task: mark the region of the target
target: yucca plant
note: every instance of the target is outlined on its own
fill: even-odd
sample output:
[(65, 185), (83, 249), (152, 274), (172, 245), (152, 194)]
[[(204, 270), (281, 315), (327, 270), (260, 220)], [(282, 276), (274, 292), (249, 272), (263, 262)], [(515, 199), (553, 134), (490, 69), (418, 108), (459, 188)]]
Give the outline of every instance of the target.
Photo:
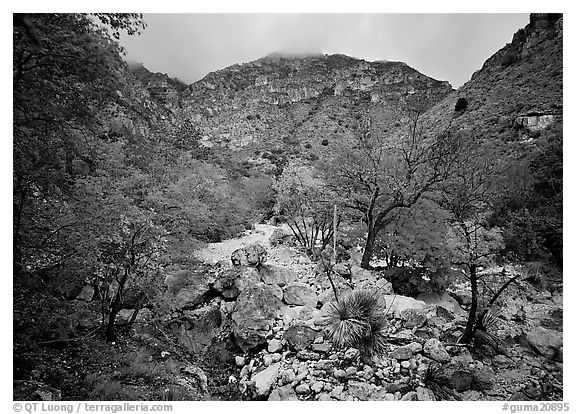
[(359, 349), (363, 357), (369, 359), (374, 355), (383, 353), (386, 348), (386, 340), (385, 329), (386, 325), (385, 302), (376, 293), (365, 290), (354, 290), (329, 306), (328, 316), (329, 338), (337, 348), (353, 347)]

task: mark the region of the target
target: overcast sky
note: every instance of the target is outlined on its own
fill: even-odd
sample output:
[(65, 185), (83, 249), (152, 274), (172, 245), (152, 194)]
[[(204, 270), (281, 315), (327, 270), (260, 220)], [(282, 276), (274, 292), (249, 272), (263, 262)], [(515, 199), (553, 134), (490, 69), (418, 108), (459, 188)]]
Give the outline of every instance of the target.
[(128, 52), (127, 60), (141, 62), (152, 72), (162, 72), (190, 83), (200, 79), (210, 72), (238, 63), (249, 62), (274, 52), (343, 54), (371, 61), (378, 60), (402, 61), (426, 75), (439, 80), (447, 80), (456, 88), (466, 82), (485, 60), (511, 40), (514, 33), (529, 22), (529, 14), (145, 14), (144, 19), (148, 26), (141, 36), (123, 37), (121, 42)]

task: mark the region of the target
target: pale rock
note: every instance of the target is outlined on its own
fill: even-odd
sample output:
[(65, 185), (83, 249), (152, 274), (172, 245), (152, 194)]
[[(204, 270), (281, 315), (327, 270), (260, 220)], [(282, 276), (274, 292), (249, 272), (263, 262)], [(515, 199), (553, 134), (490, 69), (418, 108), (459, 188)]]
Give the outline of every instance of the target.
[(280, 340), (276, 339), (273, 339), (268, 342), (268, 352), (273, 353), (275, 353), (281, 350), (282, 348), (282, 343)]

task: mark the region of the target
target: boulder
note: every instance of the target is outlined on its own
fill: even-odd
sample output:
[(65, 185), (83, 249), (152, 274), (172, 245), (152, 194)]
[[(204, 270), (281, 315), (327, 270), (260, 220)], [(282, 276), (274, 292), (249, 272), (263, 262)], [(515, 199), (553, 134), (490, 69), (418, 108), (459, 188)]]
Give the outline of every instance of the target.
[(369, 383), (365, 382), (351, 380), (348, 383), (348, 392), (359, 400), (364, 401), (368, 400), (372, 392), (372, 390)]
[(209, 297), (211, 279), (202, 273), (197, 273), (187, 270), (176, 270), (165, 274), (165, 281), (168, 287), (168, 292), (171, 297), (171, 301), (173, 309), (191, 309), (205, 302)]
[(296, 280), (296, 274), (290, 269), (284, 267), (271, 265), (261, 265), (258, 270), (260, 277), (261, 281), (267, 284), (275, 284), (279, 286), (284, 286)]
[(258, 267), (266, 261), (267, 252), (265, 248), (259, 244), (255, 243), (241, 248), (236, 250), (232, 253), (231, 258), (232, 265), (236, 266), (240, 266), (242, 265)]
[(278, 378), (280, 367), (280, 363), (275, 363), (251, 377), (254, 387), (258, 396), (265, 396), (269, 393), (271, 388), (276, 382)]
[(465, 316), (468, 314), (460, 306), (458, 302), (451, 296), (448, 293), (444, 292), (440, 294), (436, 293), (423, 293), (418, 295), (416, 299), (422, 301), (428, 305), (434, 305), (439, 306), (450, 311), (455, 315), (461, 316)]
[(244, 290), (238, 297), (234, 310), (231, 315), (232, 323), (232, 329), (238, 346), (245, 352), (261, 344), (266, 343), (266, 336), (269, 330), (273, 327), (276, 317), (282, 314), (285, 307), (279, 299), (274, 294), (271, 288), (263, 283), (259, 283)]
[(93, 297), (95, 292), (95, 288), (94, 286), (90, 284), (85, 284), (80, 293), (77, 295), (76, 299), (79, 300), (87, 301), (91, 301)]
[(422, 309), (405, 309), (400, 313), (400, 317), (403, 322), (403, 326), (408, 329), (419, 328), (423, 326), (427, 323), (427, 319), (426, 312)]
[(403, 346), (394, 350), (390, 355), (391, 358), (394, 358), (400, 361), (408, 360), (412, 357), (413, 353), (411, 348), (408, 346)]
[(531, 329), (526, 336), (529, 345), (541, 355), (552, 360), (562, 361), (562, 355), (563, 341), (560, 333), (543, 327), (538, 326)]
[(235, 299), (240, 293), (242, 291), (248, 287), (254, 285), (260, 281), (258, 271), (252, 267), (246, 266), (238, 266), (226, 269), (217, 276), (212, 288), (218, 292), (226, 299)]
[(395, 317), (400, 318), (401, 312), (407, 309), (422, 309), (426, 307), (426, 305), (424, 302), (408, 297), (400, 295), (383, 295), (387, 305), (386, 313), (393, 313)]
[(318, 301), (318, 297), (315, 292), (308, 284), (299, 282), (288, 283), (283, 289), (284, 297), (284, 302), (290, 305), (309, 305), (315, 307)]
[(179, 342), (193, 354), (202, 353), (212, 344), (212, 340), (221, 333), (223, 320), (219, 305), (208, 305), (191, 311), (183, 311), (182, 315), (173, 320), (169, 324), (169, 328), (172, 334), (177, 337)]
[(292, 233), (287, 231), (282, 228), (276, 228), (274, 230), (269, 238), (269, 242), (272, 247), (274, 247), (283, 244), (289, 237), (294, 235)]
[(299, 401), (294, 390), (290, 384), (274, 389), (270, 394), (268, 401)]
[(439, 340), (435, 338), (431, 338), (426, 341), (423, 348), (424, 354), (429, 357), (439, 362), (450, 362), (450, 357), (445, 348), (443, 344)]
[(318, 337), (322, 336), (321, 332), (316, 331), (309, 327), (304, 325), (293, 325), (286, 330), (284, 334), (284, 339), (286, 340), (290, 347), (297, 351), (303, 350), (309, 347), (314, 341)]
[(418, 386), (416, 390), (418, 401), (434, 401), (436, 400), (433, 392), (428, 388), (420, 386)]
[(268, 352), (273, 353), (280, 351), (282, 348), (282, 343), (280, 340), (276, 339), (273, 339), (268, 342)]

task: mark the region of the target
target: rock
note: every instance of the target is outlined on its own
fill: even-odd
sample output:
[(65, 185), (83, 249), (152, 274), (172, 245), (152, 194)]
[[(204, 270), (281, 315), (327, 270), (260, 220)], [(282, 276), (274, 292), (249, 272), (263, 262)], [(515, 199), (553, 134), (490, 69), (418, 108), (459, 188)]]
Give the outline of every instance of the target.
[(88, 301), (86, 302), (92, 301), (95, 292), (95, 288), (94, 286), (90, 284), (85, 284), (80, 293), (79, 293), (76, 298), (77, 300)]
[(238, 249), (233, 252), (231, 256), (231, 261), (233, 266), (241, 266), (241, 265), (258, 267), (266, 261), (267, 252), (265, 248), (259, 244), (251, 244), (251, 245)]
[(345, 351), (344, 356), (344, 358), (348, 360), (355, 360), (360, 356), (360, 352), (358, 349), (354, 348), (349, 348)]
[(199, 274), (186, 270), (178, 270), (165, 274), (165, 281), (168, 287), (168, 292), (171, 300), (170, 301), (173, 309), (191, 309), (203, 303), (208, 299), (210, 290), (210, 281), (203, 274)]
[(401, 312), (400, 317), (403, 321), (403, 326), (408, 329), (419, 328), (423, 326), (427, 323), (427, 318), (426, 314), (423, 309), (406, 309)]
[(424, 354), (429, 357), (439, 362), (450, 362), (450, 357), (446, 350), (444, 346), (439, 340), (435, 338), (431, 338), (426, 341), (423, 348)]
[(411, 342), (410, 344), (406, 345), (412, 352), (414, 354), (418, 353), (422, 351), (423, 347), (420, 343), (416, 342)]
[(458, 392), (462, 392), (470, 389), (474, 378), (472, 372), (463, 370), (455, 370), (449, 381), (449, 386)]
[(314, 352), (310, 352), (302, 350), (297, 352), (297, 358), (301, 360), (318, 360), (320, 359), (320, 355)]
[(347, 367), (345, 371), (347, 377), (351, 377), (357, 374), (357, 368), (353, 366), (349, 366), (351, 367)]
[(323, 393), (318, 396), (317, 401), (333, 401), (332, 398), (330, 398), (329, 394), (325, 393)]
[(308, 394), (310, 391), (310, 387), (308, 384), (304, 383), (299, 385), (295, 388), (296, 394), (300, 394), (300, 395), (304, 394)]
[(394, 358), (400, 361), (407, 360), (411, 358), (413, 354), (413, 353), (410, 347), (406, 346), (402, 346), (394, 350), (390, 355), (391, 358)]
[(387, 280), (383, 278), (381, 278), (377, 280), (376, 285), (376, 289), (378, 290), (379, 294), (385, 294), (390, 295), (394, 293), (392, 283)]
[(333, 397), (338, 398), (342, 395), (344, 388), (343, 384), (338, 386), (334, 387), (330, 394)]
[(204, 393), (208, 393), (208, 387), (207, 389), (208, 380), (206, 375), (202, 369), (196, 366), (192, 365), (188, 365), (180, 370), (183, 373), (189, 375), (195, 380), (196, 384), (200, 389)]
[(282, 359), (282, 355), (279, 353), (274, 353), (270, 356), (272, 356), (272, 362), (277, 362), (281, 360)]
[(471, 296), (471, 292), (467, 290), (457, 290), (459, 291), (451, 292), (451, 296), (454, 297), (457, 302), (462, 306), (470, 306), (472, 300)]
[(292, 235), (281, 228), (276, 228), (272, 233), (269, 239), (269, 244), (273, 247), (277, 246), (283, 243), (286, 238), (291, 236)]
[(290, 384), (277, 388), (272, 391), (269, 396), (268, 401), (299, 401), (291, 385)]
[(302, 325), (293, 325), (286, 330), (284, 334), (284, 338), (292, 349), (299, 351), (303, 350), (310, 346), (314, 341), (314, 339), (322, 335), (322, 333), (314, 330), (312, 328)]
[(311, 388), (311, 390), (317, 394), (321, 392), (324, 388), (324, 382), (322, 381), (315, 381), (310, 388)]
[(263, 356), (263, 361), (264, 365), (268, 367), (269, 366), (273, 364), (272, 356), (268, 354)]
[(376, 281), (376, 278), (374, 274), (369, 270), (367, 270), (355, 265), (351, 266), (351, 272), (352, 280), (354, 283), (358, 283), (360, 281), (369, 281), (374, 283), (375, 285)]
[(280, 300), (283, 300), (283, 292), (282, 288), (275, 284), (270, 284), (272, 285), (269, 285), (272, 290), (274, 295)]
[(354, 381), (352, 380), (348, 382), (348, 392), (352, 395), (359, 399), (359, 400), (364, 401), (368, 400), (372, 391), (370, 386), (367, 382)]
[[(43, 384), (38, 382), (40, 384), (40, 388), (37, 389), (30, 394), (30, 400), (35, 401), (61, 401), (62, 397), (61, 396), (61, 392), (60, 390)], [(35, 380), (33, 383), (37, 383)]]
[(407, 309), (422, 309), (426, 307), (426, 305), (424, 302), (413, 299), (413, 298), (400, 295), (383, 295), (385, 302), (387, 305), (386, 313), (393, 313), (396, 318), (400, 318), (401, 312)]
[(177, 337), (179, 342), (187, 348), (189, 352), (196, 354), (204, 352), (212, 343), (212, 340), (218, 336), (222, 331), (223, 323), (223, 316), (218, 304), (204, 306), (191, 311), (186, 310), (182, 312), (183, 315), (169, 324), (170, 332)]
[(295, 273), (289, 268), (267, 264), (260, 266), (258, 270), (261, 280), (265, 283), (270, 285), (274, 284), (282, 287), (290, 283), (295, 281), (297, 277)]
[(479, 392), (475, 390), (469, 390), (462, 393), (462, 397), (464, 401), (477, 401), (481, 400), (482, 396), (483, 395)]
[(406, 360), (400, 363), (401, 368), (408, 369), (410, 366), (410, 361), (406, 361)]
[(329, 371), (333, 369), (333, 362), (329, 360), (319, 360), (316, 365), (316, 369), (319, 370)]
[(312, 349), (316, 352), (326, 353), (330, 352), (331, 348), (331, 345), (328, 343), (323, 343), (317, 344), (319, 343), (315, 343), (312, 345)]
[(418, 386), (416, 390), (418, 401), (434, 401), (436, 400), (434, 394), (430, 389), (420, 386)]
[(288, 369), (284, 371), (282, 371), (281, 376), (281, 380), (285, 383), (291, 383), (296, 380), (296, 374), (292, 369)]
[(273, 353), (280, 351), (282, 348), (282, 343), (280, 340), (276, 339), (273, 339), (268, 342), (268, 352)]
[(259, 276), (257, 271), (253, 267), (245, 266), (238, 266), (226, 269), (217, 276), (212, 288), (219, 293), (226, 299), (234, 299), (244, 290), (249, 286), (256, 285), (259, 281)]
[(399, 400), (404, 401), (416, 401), (418, 400), (418, 396), (416, 392), (412, 391), (411, 391), (407, 393)]
[(433, 305), (440, 306), (445, 309), (451, 312), (455, 315), (464, 316), (468, 314), (460, 306), (458, 302), (451, 296), (446, 292), (440, 294), (434, 293), (423, 293), (418, 295), (416, 299), (422, 301), (428, 305)]
[(347, 376), (346, 371), (345, 371), (341, 369), (338, 369), (334, 371), (334, 378), (339, 379), (337, 380), (342, 380), (346, 379)]
[(473, 371), (473, 378), (474, 388), (479, 391), (484, 391), (493, 389), (494, 383), (493, 379), (495, 375), (492, 371), (485, 367), (481, 368), (478, 368)]
[(318, 301), (318, 297), (312, 288), (308, 284), (304, 283), (297, 282), (293, 282), (288, 284), (283, 288), (284, 298), (285, 303), (292, 305), (309, 305), (315, 307)]
[(265, 343), (267, 334), (273, 326), (277, 316), (282, 314), (284, 306), (274, 295), (271, 289), (263, 283), (259, 283), (246, 289), (239, 295), (233, 312), (231, 317), (232, 321), (232, 329), (238, 346), (245, 352), (257, 346)]
[(257, 374), (252, 376), (252, 381), (254, 385), (257, 395), (264, 396), (268, 394), (273, 384), (277, 381), (279, 373), (280, 367), (280, 363), (275, 363)]
[(235, 362), (238, 367), (242, 367), (244, 366), (246, 362), (245, 363), (245, 358), (241, 356), (236, 356), (235, 358)]
[(562, 354), (563, 342), (560, 333), (543, 327), (538, 326), (531, 329), (529, 333), (526, 336), (529, 345), (541, 355), (551, 360), (562, 361)]

